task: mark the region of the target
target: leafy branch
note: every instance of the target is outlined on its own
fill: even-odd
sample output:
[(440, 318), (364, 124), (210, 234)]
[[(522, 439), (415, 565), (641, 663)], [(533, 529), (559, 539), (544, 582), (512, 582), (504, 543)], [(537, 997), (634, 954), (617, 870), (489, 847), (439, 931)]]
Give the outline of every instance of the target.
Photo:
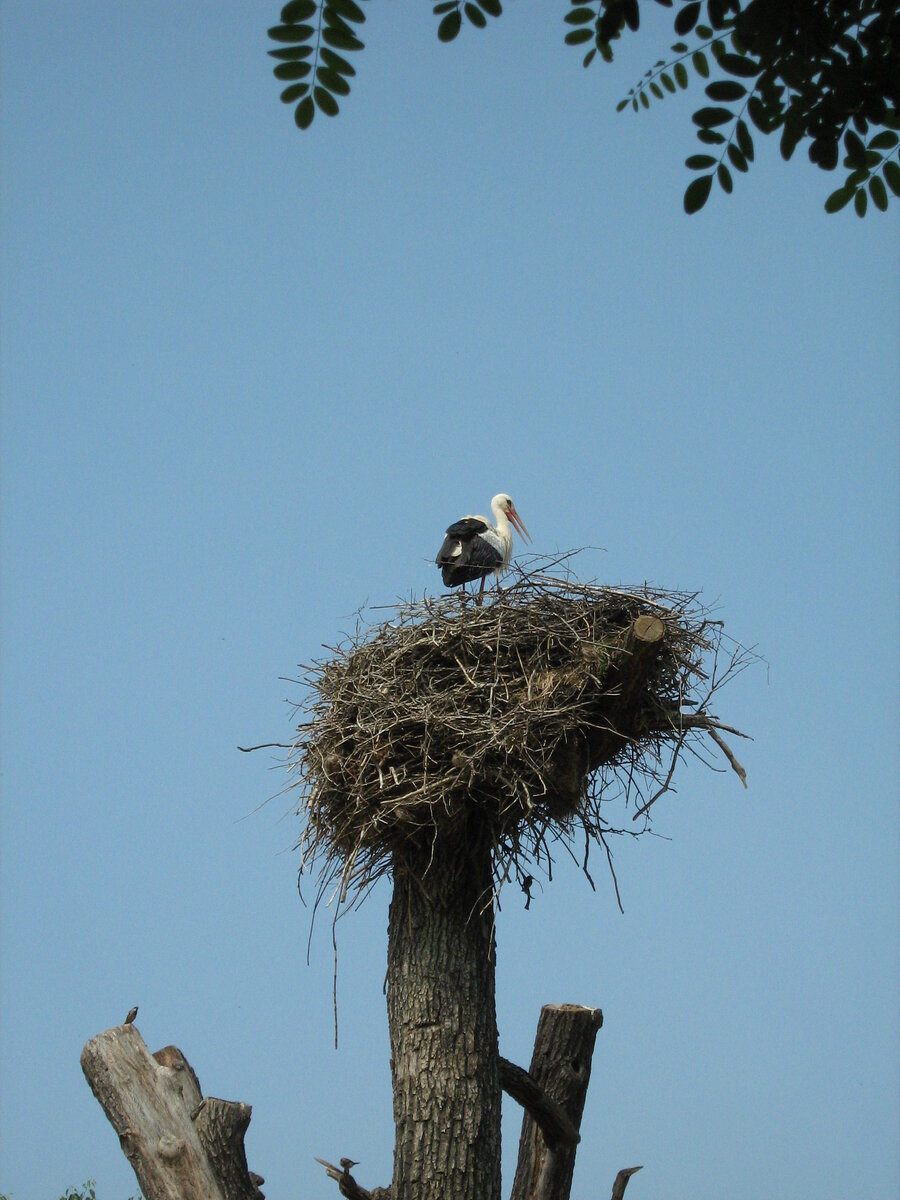
[[(349, 79), (355, 76), (355, 69), (341, 54), (363, 49), (364, 45), (351, 25), (365, 22), (365, 14), (355, 0), (323, 0), (320, 5), (313, 0), (291, 0), (281, 9), (281, 24), (269, 28), (268, 37), (284, 45), (267, 53), (280, 61), (274, 69), (275, 78), (290, 85), (281, 92), (281, 99), (285, 104), (297, 102), (294, 120), (300, 129), (311, 126), (317, 108), (328, 116), (336, 116), (339, 110), (338, 96), (344, 97), (350, 93)], [(315, 24), (308, 23), (315, 16)]]
[[(619, 103), (616, 110), (649, 108), (652, 101), (688, 88), (690, 67), (705, 82), (706, 103), (692, 114), (698, 140), (709, 149), (686, 157), (686, 167), (703, 173), (691, 181), (684, 194), (684, 210), (693, 214), (705, 205), (715, 180), (727, 194), (734, 189), (733, 169), (744, 174), (755, 157), (750, 123), (764, 135), (780, 131), (780, 152), (787, 161), (801, 142), (807, 142), (809, 160), (825, 171), (836, 169), (843, 150), (847, 179), (825, 201), (826, 212), (835, 213), (852, 202), (859, 217), (873, 207), (885, 211), (891, 195), (900, 196), (900, 11), (895, 0), (684, 0), (654, 0), (666, 9), (676, 6), (671, 58), (657, 60)], [(356, 28), (366, 19), (358, 0), (289, 0), (269, 35), (280, 47), (268, 52), (278, 60), (274, 76), (286, 84), (281, 101), (295, 104), (295, 121), (302, 130), (309, 127), (317, 110), (334, 117), (356, 71), (344, 55), (364, 48)], [(566, 44), (584, 49), (583, 65), (613, 59), (613, 43), (627, 30), (638, 31), (642, 0), (570, 0), (564, 18)], [(480, 29), (502, 14), (501, 0), (440, 0), (431, 5), (441, 42), (455, 41), (465, 22)]]
[[(859, 217), (866, 214), (869, 198), (880, 212), (888, 209), (889, 191), (900, 196), (900, 166), (896, 160), (900, 123), (896, 98), (900, 76), (900, 23), (895, 6), (881, 0), (795, 0), (793, 16), (775, 10), (775, 0), (759, 0), (742, 10), (739, 0), (707, 0), (708, 25), (698, 23), (702, 5), (696, 0), (684, 0), (675, 20), (675, 31), (683, 36), (693, 31), (704, 43), (691, 49), (681, 40), (670, 48), (677, 58), (658, 61), (617, 105), (617, 110), (649, 108), (651, 95), (659, 99), (687, 84), (686, 60), (690, 54), (695, 71), (706, 79), (709, 75), (707, 48), (722, 71), (737, 78), (714, 80), (705, 87), (707, 97), (716, 103), (698, 109), (692, 116), (700, 142), (723, 147), (718, 157), (708, 153), (694, 154), (685, 159), (687, 168), (707, 172), (689, 183), (684, 196), (685, 211), (691, 215), (705, 205), (715, 179), (727, 194), (734, 190), (730, 166), (745, 173), (754, 157), (753, 142), (744, 114), (765, 135), (781, 129), (781, 155), (788, 161), (802, 138), (809, 138), (809, 159), (827, 171), (837, 166), (841, 136), (847, 153), (842, 163), (851, 171), (846, 180), (825, 202), (826, 213), (835, 213), (852, 201)], [(870, 123), (884, 128), (865, 143)], [(745, 100), (738, 116), (725, 104)], [(587, 5), (573, 9), (584, 24)], [(721, 128), (732, 122), (728, 138)], [(600, 18), (590, 10), (598, 31)], [(604, 0), (607, 8), (619, 0)]]

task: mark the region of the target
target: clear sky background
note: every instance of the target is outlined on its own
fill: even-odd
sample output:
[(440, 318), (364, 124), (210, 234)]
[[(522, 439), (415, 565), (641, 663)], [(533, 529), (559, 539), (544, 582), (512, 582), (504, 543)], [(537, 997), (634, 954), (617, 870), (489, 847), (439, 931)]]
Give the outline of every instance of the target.
[[(298, 133), (265, 54), (278, 2), (66, 4), (5, 0), (2, 6), (2, 1084), (0, 1188), (18, 1200), (46, 1200), (93, 1175), (101, 1200), (126, 1200), (136, 1181), (79, 1069), (82, 1044), (140, 1004), (139, 1027), (149, 1046), (180, 1045), (208, 1093), (253, 1104), (247, 1152), (271, 1199), (331, 1200), (337, 1191), (312, 1158), (356, 1157), (364, 1185), (389, 1182), (392, 1128), (384, 979), (388, 886), (338, 926), (340, 1050), (333, 1050), (332, 951), (327, 915), (312, 936), (296, 887), (298, 824), (275, 751), (242, 756), (236, 745), (290, 739), (295, 670), (350, 628), (355, 609), (439, 589), (433, 557), (447, 523), (509, 490), (542, 553), (588, 545), (577, 570), (602, 582), (701, 590), (734, 637), (766, 657), (720, 696), (718, 714), (755, 737), (738, 748), (751, 786), (688, 761), (655, 811), (654, 836), (614, 844), (624, 917), (598, 861), (596, 895), (567, 860), (528, 910), (509, 890), (499, 919), (498, 1013), (502, 1054), (526, 1065), (541, 1003), (575, 1002), (603, 1007), (572, 1198), (605, 1196), (618, 1168), (643, 1163), (628, 1200), (896, 1197), (900, 1191), (898, 700), (898, 214), (823, 214), (835, 179), (758, 137), (756, 164), (693, 219), (681, 211), (700, 85), (637, 116), (614, 105), (674, 38), (664, 10), (619, 45), (615, 64), (582, 70), (580, 52), (563, 46), (562, 5), (522, 0), (486, 29), (441, 46), (428, 4), (372, 3), (354, 89), (338, 118)], [(511, 1183), (520, 1112), (505, 1100), (504, 1188)]]

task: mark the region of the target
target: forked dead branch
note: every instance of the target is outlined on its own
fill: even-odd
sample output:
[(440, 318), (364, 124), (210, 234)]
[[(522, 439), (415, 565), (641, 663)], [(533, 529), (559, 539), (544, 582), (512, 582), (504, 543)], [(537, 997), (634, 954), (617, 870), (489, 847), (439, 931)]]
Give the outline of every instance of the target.
[(753, 653), (730, 641), (696, 595), (648, 588), (623, 589), (580, 583), (567, 573), (569, 557), (530, 560), (494, 598), (480, 608), (460, 594), (398, 604), (381, 623), (363, 623), (327, 658), (304, 668), (303, 718), (286, 764), (302, 797), (301, 873), (316, 876), (320, 898), (337, 886), (337, 907), (356, 903), (384, 872), (414, 871), (419, 876), (437, 839), (451, 840), (475, 821), (491, 840), (495, 887), (514, 879), (526, 888), (535, 871), (551, 872), (554, 844), (563, 843), (586, 866), (590, 847), (614, 833), (640, 834), (649, 827), (651, 805), (671, 786), (675, 762), (685, 752), (722, 754), (743, 780), (743, 771), (721, 734), (741, 734), (719, 722), (710, 707), (719, 687), (751, 661)]

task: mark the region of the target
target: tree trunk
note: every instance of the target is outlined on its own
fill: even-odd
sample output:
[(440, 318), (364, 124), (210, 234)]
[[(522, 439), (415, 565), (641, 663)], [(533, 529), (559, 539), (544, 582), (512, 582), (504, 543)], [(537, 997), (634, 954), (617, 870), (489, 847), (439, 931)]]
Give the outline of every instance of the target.
[(491, 847), (475, 832), (474, 836), (436, 840), (415, 875), (397, 872), (389, 916), (387, 994), (396, 1135), (392, 1200), (500, 1200), (500, 1115), (501, 1099), (495, 1003), (495, 953), (492, 892)]
[[(541, 1011), (529, 1074), (534, 1083), (563, 1108), (575, 1130), (579, 1130), (590, 1078), (592, 1058), (596, 1034), (603, 1021), (601, 1010), (572, 1005), (545, 1005)], [(577, 1145), (576, 1140), (557, 1137), (549, 1140), (531, 1114), (526, 1112), (523, 1120), (516, 1174), (510, 1200), (569, 1200)]]

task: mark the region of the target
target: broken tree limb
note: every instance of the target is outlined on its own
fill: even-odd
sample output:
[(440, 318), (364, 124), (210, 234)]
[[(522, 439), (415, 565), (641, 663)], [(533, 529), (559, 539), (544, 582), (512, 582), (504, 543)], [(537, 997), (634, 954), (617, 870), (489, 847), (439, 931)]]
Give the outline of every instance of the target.
[(549, 1148), (555, 1150), (560, 1145), (577, 1145), (580, 1140), (580, 1134), (568, 1116), (563, 1106), (548, 1096), (527, 1071), (501, 1056), (500, 1061), (500, 1086), (527, 1111), (541, 1130)]
[[(562, 1107), (574, 1130), (579, 1131), (591, 1070), (591, 1064), (596, 1034), (602, 1023), (602, 1010), (572, 1005), (546, 1005), (542, 1009), (538, 1025), (529, 1075), (541, 1091)], [(522, 1124), (516, 1173), (511, 1193), (511, 1200), (569, 1200), (576, 1150), (576, 1144), (560, 1142), (555, 1149), (551, 1149), (540, 1126), (527, 1110)]]
[(249, 1105), (203, 1098), (197, 1077), (182, 1053), (171, 1045), (151, 1055), (135, 1025), (125, 1024), (104, 1031), (88, 1041), (81, 1054), (81, 1067), (93, 1092), (120, 1139), (121, 1147), (133, 1168), (145, 1200), (264, 1200), (259, 1188), (262, 1178), (248, 1173), (243, 1142), (251, 1111)]
[(643, 1169), (641, 1165), (634, 1167), (620, 1170), (617, 1174), (613, 1187), (611, 1200), (623, 1200), (624, 1193), (628, 1182), (631, 1176), (638, 1171)]

